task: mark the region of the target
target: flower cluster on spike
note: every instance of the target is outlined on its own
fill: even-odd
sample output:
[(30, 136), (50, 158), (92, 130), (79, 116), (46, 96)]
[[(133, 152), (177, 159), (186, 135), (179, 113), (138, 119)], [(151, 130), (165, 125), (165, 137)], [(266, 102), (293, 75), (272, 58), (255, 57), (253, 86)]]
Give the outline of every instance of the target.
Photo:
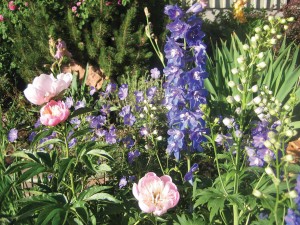
[(187, 142), (191, 141), (191, 151), (201, 151), (202, 149), (200, 144), (204, 139), (203, 133), (206, 133), (205, 122), (202, 118), (203, 114), (201, 108), (201, 104), (206, 104), (206, 100), (207, 92), (204, 87), (204, 80), (208, 75), (206, 71), (206, 45), (202, 42), (205, 35), (201, 29), (202, 24), (202, 20), (195, 15), (203, 10), (203, 5), (198, 2), (193, 5), (185, 12), (176, 5), (167, 5), (164, 10), (164, 13), (169, 16), (172, 22), (166, 25), (171, 34), (168, 38), (164, 48), (165, 56), (167, 60), (167, 64), (164, 69), (164, 73), (166, 77), (166, 81), (164, 85), (165, 91), (165, 104), (168, 110), (167, 116), (169, 128), (168, 132), (169, 136), (168, 141), (167, 153), (174, 154), (175, 158), (179, 160), (181, 150), (189, 146)]

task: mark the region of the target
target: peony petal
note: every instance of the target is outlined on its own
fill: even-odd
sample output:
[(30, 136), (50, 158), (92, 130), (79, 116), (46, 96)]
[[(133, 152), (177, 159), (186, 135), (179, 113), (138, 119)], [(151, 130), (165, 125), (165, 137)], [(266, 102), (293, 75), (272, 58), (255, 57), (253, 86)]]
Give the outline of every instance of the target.
[(132, 192), (134, 196), (138, 201), (139, 199), (139, 193), (138, 186), (135, 182), (133, 185)]

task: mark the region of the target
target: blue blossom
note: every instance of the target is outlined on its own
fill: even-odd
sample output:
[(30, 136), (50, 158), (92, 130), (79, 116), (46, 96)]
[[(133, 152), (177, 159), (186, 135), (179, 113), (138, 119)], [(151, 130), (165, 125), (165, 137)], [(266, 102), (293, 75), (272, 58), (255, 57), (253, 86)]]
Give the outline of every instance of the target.
[(35, 132), (31, 132), (28, 138), (29, 141), (32, 142), (37, 133)]
[(119, 114), (121, 117), (125, 117), (125, 115), (129, 114), (131, 111), (130, 107), (131, 109), (130, 105), (125, 105), (127, 106), (124, 106)]
[(128, 154), (128, 161), (131, 165), (135, 159), (140, 156), (141, 153), (137, 150), (133, 151), (130, 151)]
[(103, 104), (100, 110), (100, 112), (104, 115), (109, 115), (110, 111), (110, 105), (108, 104)]
[(133, 147), (135, 143), (134, 138), (133, 140), (131, 136), (126, 136), (126, 137), (122, 139), (122, 141), (125, 146), (125, 147), (129, 149)]
[(109, 83), (106, 87), (106, 92), (105, 90), (106, 94), (109, 94), (115, 91), (117, 87), (118, 86), (114, 83)]
[(183, 50), (173, 39), (168, 38), (166, 44), (164, 48), (165, 56), (168, 61), (168, 66), (174, 66), (181, 67), (184, 65), (184, 61), (183, 59), (184, 55)]
[(18, 136), (18, 130), (14, 128), (10, 130), (8, 134), (8, 140), (9, 142), (13, 142), (17, 140)]
[(181, 9), (181, 8), (176, 5), (166, 5), (164, 9), (164, 13), (169, 16), (170, 19), (173, 20), (178, 19), (176, 18), (181, 18), (184, 14), (184, 13)]
[(127, 98), (128, 92), (128, 85), (126, 84), (122, 84), (120, 88), (119, 89), (118, 95), (120, 100), (125, 100)]
[(180, 38), (184, 38), (184, 36), (189, 27), (189, 25), (179, 19), (174, 19), (176, 20), (165, 27), (171, 31), (171, 37), (175, 39), (173, 40), (176, 40)]
[(107, 131), (105, 129), (101, 128), (100, 129), (96, 129), (95, 132), (95, 133), (98, 137), (102, 137), (106, 135), (107, 133)]
[(79, 117), (73, 117), (70, 121), (71, 124), (75, 125), (74, 128), (78, 128), (80, 126), (81, 122), (82, 121), (77, 118)]
[(300, 217), (299, 213), (298, 213), (295, 211), (291, 209), (288, 209), (288, 213), (285, 217), (285, 219), (286, 225), (300, 225)]
[(194, 173), (198, 170), (198, 166), (199, 167), (197, 163), (194, 163), (188, 172), (185, 174), (184, 179), (186, 181), (192, 184), (193, 177), (193, 173)]
[(150, 100), (153, 98), (156, 93), (157, 89), (158, 88), (154, 86), (149, 88), (148, 88), (146, 92), (147, 98)]
[(158, 79), (160, 76), (160, 71), (156, 68), (154, 68), (150, 70), (151, 76), (153, 79)]
[(198, 2), (197, 2), (191, 6), (186, 12), (187, 13), (193, 13), (195, 14), (200, 12), (203, 11), (204, 5)]
[(187, 42), (187, 43), (190, 47), (193, 46), (197, 46), (197, 45), (202, 43), (202, 39), (203, 39), (205, 35), (203, 31), (201, 29), (201, 24), (197, 24), (189, 28), (185, 34), (185, 38)]
[(149, 131), (147, 127), (141, 127), (140, 132), (139, 133), (143, 136), (148, 136), (149, 135)]
[(77, 139), (76, 138), (72, 138), (72, 139), (68, 141), (68, 147), (70, 148), (74, 147), (77, 143)]

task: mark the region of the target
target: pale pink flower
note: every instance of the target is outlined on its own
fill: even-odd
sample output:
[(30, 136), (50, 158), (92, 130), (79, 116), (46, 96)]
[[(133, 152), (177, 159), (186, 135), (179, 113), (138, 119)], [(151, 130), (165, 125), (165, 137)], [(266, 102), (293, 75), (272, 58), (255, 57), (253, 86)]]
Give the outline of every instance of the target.
[(41, 124), (45, 125), (46, 126), (55, 126), (60, 123), (65, 121), (69, 116), (70, 115), (70, 111), (64, 102), (51, 100), (51, 101), (41, 108), (40, 113), (41, 114), (40, 119)]
[(26, 7), (28, 7), (29, 3), (27, 2), (25, 2), (24, 5)]
[(81, 4), (81, 2), (77, 2), (76, 5), (79, 7)]
[(153, 213), (153, 215), (159, 216), (167, 212), (167, 210), (176, 206), (179, 200), (180, 196), (176, 186), (172, 181), (170, 176), (166, 175), (159, 177), (153, 172), (148, 172), (144, 177), (139, 180), (138, 184), (134, 183), (132, 191), (134, 196), (138, 201), (140, 209), (146, 213)]
[(15, 11), (17, 8), (17, 7), (14, 3), (14, 1), (10, 1), (8, 4), (8, 6), (11, 11)]
[(77, 7), (75, 6), (72, 7), (72, 12), (76, 12), (77, 11)]
[(4, 16), (0, 14), (0, 22), (3, 22), (4, 20)]
[(50, 101), (53, 97), (57, 96), (62, 92), (69, 87), (72, 81), (72, 74), (70, 73), (62, 73), (58, 75), (56, 79), (53, 75), (42, 74), (34, 79), (32, 84), (29, 84), (27, 88), (24, 90), (24, 94), (27, 99), (32, 103), (37, 105), (41, 105), (45, 103)]
[(56, 46), (56, 53), (54, 57), (54, 58), (59, 59), (63, 57), (64, 56), (68, 57), (72, 57), (72, 55), (67, 49), (66, 43), (63, 40), (59, 39), (58, 38), (58, 42)]

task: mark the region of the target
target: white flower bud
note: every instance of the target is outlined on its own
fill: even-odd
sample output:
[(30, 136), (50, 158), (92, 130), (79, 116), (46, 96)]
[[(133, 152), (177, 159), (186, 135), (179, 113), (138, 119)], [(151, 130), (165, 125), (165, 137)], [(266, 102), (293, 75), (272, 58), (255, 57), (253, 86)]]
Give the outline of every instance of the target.
[(269, 111), (270, 115), (275, 116), (276, 115), (276, 111), (273, 109), (272, 109)]
[(258, 91), (258, 85), (254, 85), (255, 86), (252, 86), (251, 90), (254, 94), (255, 93)]
[(155, 129), (152, 133), (152, 134), (157, 135), (158, 133), (157, 129), (156, 131)]
[(139, 116), (140, 118), (144, 118), (145, 117), (144, 114), (141, 113)]
[(286, 131), (285, 134), (287, 137), (293, 137), (293, 131), (289, 129), (289, 130)]
[(238, 73), (238, 69), (237, 68), (233, 68), (231, 71), (233, 75), (237, 74)]
[(151, 109), (154, 111), (157, 110), (157, 109), (154, 105)]
[(286, 104), (286, 106), (285, 104), (283, 108), (286, 110), (289, 110), (290, 108), (290, 106)]
[(232, 87), (236, 86), (235, 85), (234, 81), (229, 81), (228, 84), (228, 86), (232, 88)]
[(294, 21), (294, 17), (290, 17), (288, 18), (287, 19), (288, 22), (293, 22)]
[(275, 38), (271, 38), (273, 39), (270, 39), (270, 44), (274, 45), (275, 43), (276, 45), (277, 40)]
[(265, 53), (261, 52), (257, 55), (259, 59), (262, 59), (264, 55), (264, 54)]
[(270, 27), (268, 25), (264, 25), (263, 28), (265, 31), (270, 30)]
[(271, 131), (267, 133), (268, 138), (275, 138), (276, 137), (276, 133), (272, 131)]
[(224, 118), (222, 122), (223, 122), (223, 124), (229, 128), (231, 128), (233, 125), (233, 120), (226, 117), (227, 118)]
[(277, 40), (278, 39), (281, 39), (283, 37), (281, 36), (283, 35), (280, 34), (276, 35)]
[(262, 69), (266, 67), (266, 63), (265, 62), (261, 62), (257, 64), (257, 68), (260, 69)]
[(289, 28), (288, 25), (284, 25), (283, 29), (284, 27), (284, 30), (287, 30)]
[(265, 170), (266, 174), (270, 176), (274, 176), (274, 173), (271, 167), (266, 167)]
[(262, 97), (258, 96), (254, 98), (253, 101), (255, 104), (259, 104), (261, 102), (261, 98)]
[(242, 64), (244, 62), (244, 58), (245, 57), (241, 56), (237, 58), (237, 62), (240, 64)]
[(263, 104), (266, 104), (268, 100), (265, 98), (262, 100)]
[(261, 114), (263, 112), (263, 108), (261, 107), (259, 107), (254, 110), (256, 114)]
[(143, 147), (147, 150), (150, 148), (148, 147), (150, 146), (146, 145)]
[(269, 16), (268, 18), (268, 22), (269, 20), (270, 22), (274, 20), (274, 16)]
[(148, 112), (148, 108), (145, 106), (144, 105), (143, 110), (146, 112)]
[(241, 83), (244, 84), (248, 81), (247, 80), (244, 76), (242, 79), (241, 77)]
[(286, 155), (283, 157), (283, 159), (284, 161), (289, 162), (293, 162), (294, 158), (294, 156), (290, 154)]
[(287, 22), (286, 19), (282, 18), (280, 21), (281, 24), (285, 24)]
[(248, 44), (244, 44), (243, 47), (244, 50), (249, 50), (249, 48), (250, 48)]
[(295, 130), (293, 130), (293, 136), (296, 136), (297, 135), (297, 131)]
[(293, 199), (297, 198), (298, 196), (297, 192), (294, 190), (291, 191), (287, 193), (287, 197)]
[(159, 136), (156, 138), (158, 141), (162, 140), (162, 136)]
[(236, 107), (235, 113), (239, 115), (240, 115), (242, 111), (240, 107), (238, 107), (237, 109)]
[(257, 33), (260, 33), (261, 32), (261, 28), (259, 27), (257, 27), (253, 30)]
[(241, 100), (241, 99), (240, 95), (235, 95), (233, 98), (236, 100), (234, 101), (240, 102)]
[(268, 140), (267, 139), (264, 143), (265, 147), (270, 149), (272, 147), (272, 143)]
[(254, 189), (252, 193), (255, 197), (260, 198), (262, 197), (262, 194), (259, 190), (255, 189)]
[(233, 104), (234, 102), (234, 98), (232, 96), (228, 96), (226, 99), (228, 103)]
[(150, 114), (150, 118), (154, 118), (154, 114)]

